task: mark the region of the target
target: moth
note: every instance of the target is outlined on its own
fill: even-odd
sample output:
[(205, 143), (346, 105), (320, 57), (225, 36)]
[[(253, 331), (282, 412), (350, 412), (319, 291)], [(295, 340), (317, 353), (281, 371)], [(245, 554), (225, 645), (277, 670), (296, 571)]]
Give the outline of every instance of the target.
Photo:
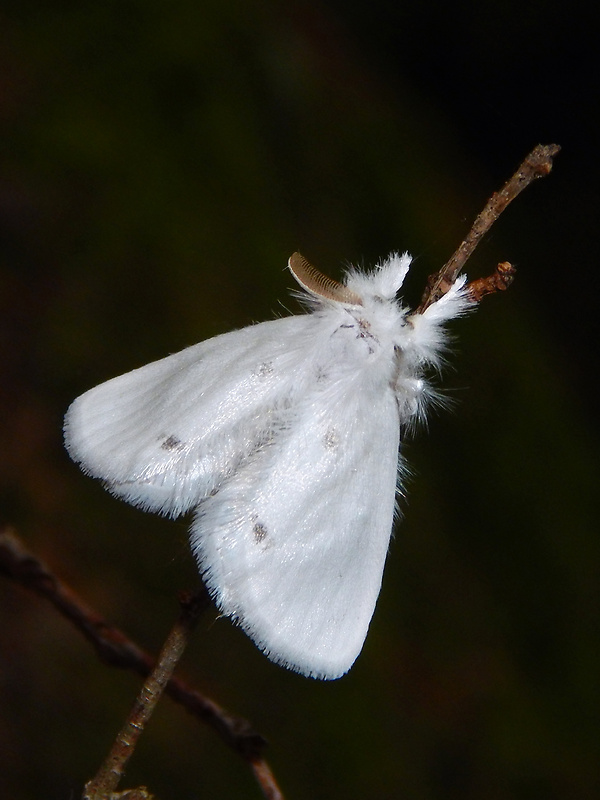
[(396, 298), (411, 263), (410, 255), (392, 254), (371, 271), (348, 270), (342, 283), (330, 280), (295, 252), (288, 266), (303, 292), (307, 313), (256, 324), (212, 338), (99, 385), (74, 400), (65, 417), (65, 445), (72, 459), (114, 495), (142, 509), (173, 517), (192, 512), (191, 545), (204, 581), (221, 613), (231, 617), (272, 661), (312, 678), (336, 679), (348, 671), (362, 649), (378, 596), (393, 523), (402, 462), (399, 458), (400, 439), (407, 427), (424, 416), (433, 393), (426, 374), (440, 365), (448, 338), (443, 326), (473, 305), (463, 276), (422, 313), (411, 312)]

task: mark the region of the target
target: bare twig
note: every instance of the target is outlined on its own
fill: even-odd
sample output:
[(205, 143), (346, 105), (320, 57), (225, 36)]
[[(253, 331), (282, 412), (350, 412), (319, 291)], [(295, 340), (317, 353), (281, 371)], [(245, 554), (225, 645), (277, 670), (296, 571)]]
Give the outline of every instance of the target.
[[(31, 591), (44, 597), (84, 635), (94, 646), (101, 660), (109, 665), (134, 671), (145, 678), (152, 670), (153, 658), (139, 647), (120, 630), (110, 625), (91, 609), (42, 562), (26, 550), (23, 544), (14, 533), (5, 529), (0, 531), (0, 573), (16, 581)], [(229, 713), (212, 700), (192, 689), (183, 680), (172, 677), (166, 685), (166, 694), (204, 722), (214, 728), (225, 742), (249, 763), (265, 797), (277, 800), (283, 797), (262, 754), (266, 744), (265, 739), (253, 729), (248, 721)]]
[(497, 266), (494, 272), (489, 276), (472, 281), (467, 284), (467, 288), (475, 301), (479, 302), (485, 295), (506, 290), (513, 282), (516, 270), (509, 262), (501, 262)]
[[(488, 232), (494, 222), (512, 201), (535, 179), (548, 175), (552, 168), (552, 159), (561, 150), (557, 144), (536, 146), (520, 165), (518, 169), (499, 192), (494, 193), (474, 222), (471, 230), (450, 259), (440, 270), (429, 277), (428, 284), (416, 313), (420, 313), (446, 293), (483, 236)], [(508, 284), (491, 276), (486, 280), (488, 289), (479, 296), (507, 288)], [(480, 289), (472, 289), (474, 295)]]
[(270, 767), (264, 759), (261, 757), (250, 761), (256, 779), (264, 794), (268, 800), (284, 800), (284, 797), (276, 782)]
[(158, 800), (155, 796), (151, 794), (145, 786), (142, 786), (132, 789), (125, 790), (121, 792), (112, 792), (105, 796), (104, 800)]
[(181, 614), (170, 633), (151, 673), (147, 678), (125, 724), (119, 733), (106, 759), (95, 777), (86, 784), (83, 800), (101, 800), (112, 794), (117, 788), (129, 760), (146, 725), (152, 714), (186, 647), (199, 615), (206, 607), (209, 602), (208, 594), (204, 590), (193, 596), (188, 595), (181, 599)]

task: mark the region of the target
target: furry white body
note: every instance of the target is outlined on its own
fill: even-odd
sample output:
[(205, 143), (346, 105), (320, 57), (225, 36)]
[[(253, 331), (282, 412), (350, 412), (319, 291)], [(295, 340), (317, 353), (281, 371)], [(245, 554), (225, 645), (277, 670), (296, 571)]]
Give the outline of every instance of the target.
[(429, 364), (437, 365), (444, 345), (443, 322), (462, 313), (470, 303), (460, 278), (447, 294), (420, 315), (411, 315), (394, 300), (410, 264), (410, 257), (393, 255), (371, 273), (349, 272), (345, 284), (363, 300), (361, 306), (309, 295), (310, 313), (258, 324), (214, 338), (109, 381), (85, 393), (72, 404), (65, 419), (65, 442), (70, 455), (88, 474), (103, 480), (112, 493), (141, 508), (174, 517), (193, 509), (191, 543), (204, 579), (220, 610), (236, 620), (271, 660), (311, 677), (334, 679), (347, 672), (362, 648), (377, 599), (393, 521), (401, 428), (424, 410), (428, 391), (421, 375)]

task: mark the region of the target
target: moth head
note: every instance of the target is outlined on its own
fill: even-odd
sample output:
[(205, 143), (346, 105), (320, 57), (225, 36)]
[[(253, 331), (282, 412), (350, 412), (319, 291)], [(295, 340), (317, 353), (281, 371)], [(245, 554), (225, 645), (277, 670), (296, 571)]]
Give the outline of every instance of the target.
[(292, 274), (301, 287), (314, 296), (327, 300), (331, 300), (348, 305), (363, 306), (362, 298), (358, 294), (342, 284), (324, 275), (306, 260), (299, 252), (294, 252), (287, 263)]

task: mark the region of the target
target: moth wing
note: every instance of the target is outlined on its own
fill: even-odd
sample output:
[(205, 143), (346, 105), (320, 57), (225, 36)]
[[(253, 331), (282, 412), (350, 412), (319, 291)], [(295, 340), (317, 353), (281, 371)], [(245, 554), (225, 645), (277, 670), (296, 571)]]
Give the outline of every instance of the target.
[(311, 316), (305, 315), (262, 323), (216, 337), (106, 382), (88, 391), (73, 402), (65, 416), (65, 443), (70, 456), (91, 476), (102, 479), (112, 493), (143, 509), (178, 516), (215, 490), (223, 478), (238, 467), (269, 433), (267, 429), (275, 409), (284, 403), (293, 386), (293, 355), (286, 344), (302, 335)]
[(217, 493), (202, 504), (192, 527), (192, 544), (206, 582), (223, 614), (231, 615), (270, 659), (305, 675), (327, 679), (338, 678), (350, 668), (362, 648), (378, 596), (393, 522), (398, 468), (399, 427), (397, 402), (391, 389), (372, 391), (360, 383), (351, 396), (318, 398), (295, 410), (293, 423), (227, 481)]

